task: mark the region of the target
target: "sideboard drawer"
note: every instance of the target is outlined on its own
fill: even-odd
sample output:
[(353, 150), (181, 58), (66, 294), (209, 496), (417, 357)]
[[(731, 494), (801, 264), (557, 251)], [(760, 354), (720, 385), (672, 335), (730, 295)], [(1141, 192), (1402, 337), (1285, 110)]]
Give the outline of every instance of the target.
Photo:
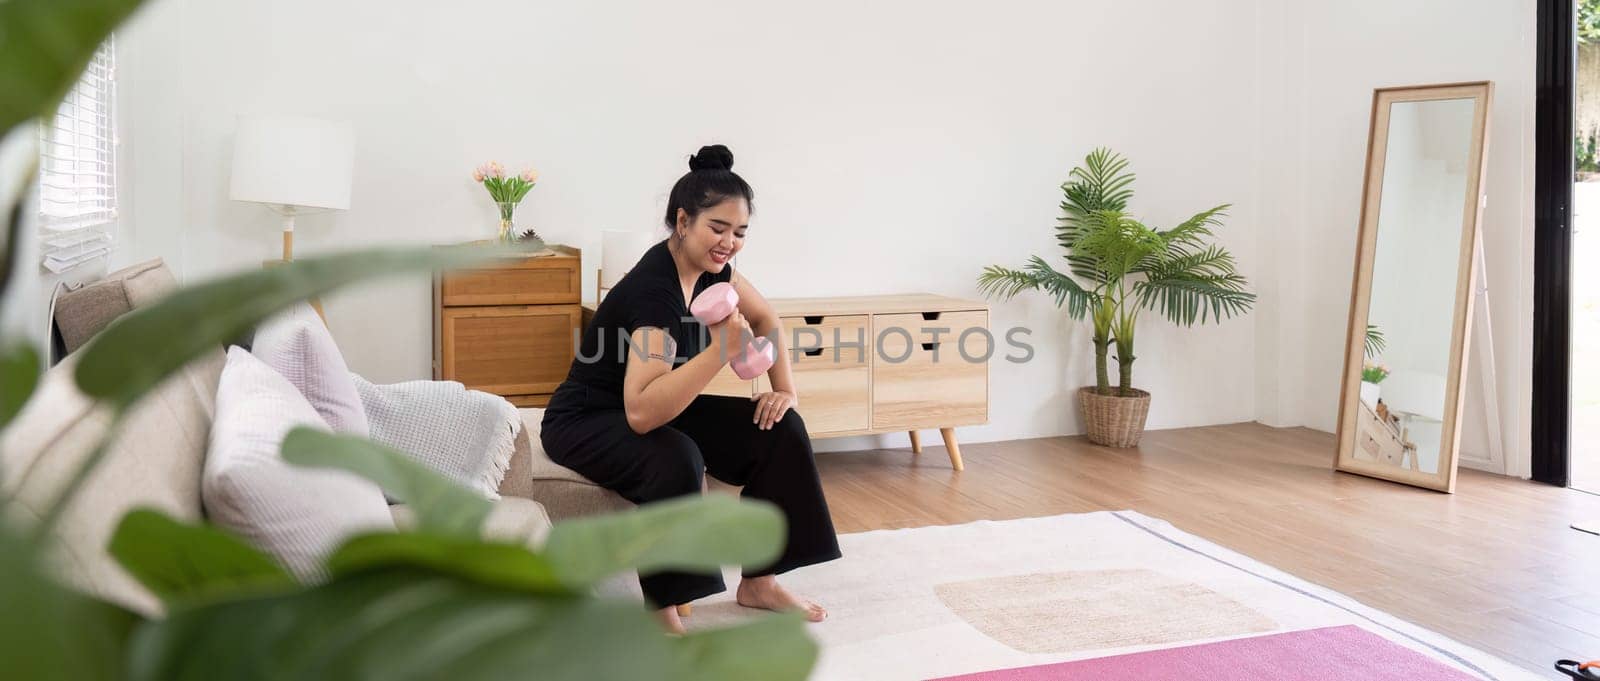
[[(874, 315), (873, 338), (884, 347), (878, 349), (879, 356), (897, 357), (904, 352), (903, 348), (908, 336), (915, 344), (948, 343), (949, 349), (954, 350), (955, 344), (968, 329), (977, 328), (987, 329), (987, 311), (982, 310), (921, 313)], [(986, 351), (982, 334), (975, 332), (966, 336), (966, 348), (970, 356), (981, 357)], [(894, 346), (900, 348), (891, 354), (884, 348)]]
[[(867, 430), (870, 426), (871, 392), (871, 368), (867, 356), (852, 349), (841, 352), (838, 360), (833, 359), (833, 349), (819, 349), (810, 354), (801, 354), (791, 362), (792, 375), (801, 404), (797, 410), (805, 421), (808, 433), (814, 437)], [(757, 379), (756, 391), (763, 392), (771, 390), (769, 379), (764, 375)]]
[[(938, 320), (924, 320), (921, 314), (875, 316), (874, 332), (879, 344), (872, 365), (872, 428), (877, 429), (895, 428), (944, 427), (981, 423), (987, 420), (988, 387), (987, 360), (990, 351), (985, 334), (968, 334), (964, 357), (957, 342), (967, 328), (986, 328), (987, 311), (943, 313)], [(948, 328), (949, 332), (940, 332), (938, 341), (932, 341), (932, 328)], [(883, 331), (895, 327), (903, 328), (905, 333)]]
[(445, 307), (440, 312), (443, 343), (439, 378), (458, 381), (470, 388), (502, 395), (527, 395), (553, 392), (564, 379), (574, 358), (573, 335), (570, 330), (578, 324), (580, 306), (573, 305), (459, 307)]
[(486, 269), (468, 269), (442, 275), (440, 283), (440, 302), (444, 306), (577, 304), (580, 300), (581, 292), (577, 258), (529, 258), (509, 266)]
[(818, 315), (808, 316), (783, 317), (780, 322), (784, 330), (784, 340), (791, 350), (791, 356), (801, 353), (807, 349), (845, 347), (845, 352), (853, 358), (870, 351), (871, 336), (869, 332), (868, 315)]

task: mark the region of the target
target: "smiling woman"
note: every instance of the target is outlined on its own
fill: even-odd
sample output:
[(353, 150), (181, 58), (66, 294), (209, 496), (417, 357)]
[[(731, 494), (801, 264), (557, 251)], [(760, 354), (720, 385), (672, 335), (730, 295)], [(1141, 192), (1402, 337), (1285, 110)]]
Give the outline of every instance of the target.
[(718, 250), (722, 259), (715, 264), (725, 264), (742, 245), (750, 213), (753, 209), (753, 190), (743, 178), (732, 172), (733, 155), (725, 145), (710, 145), (703, 148), (689, 160), (690, 171), (677, 181), (672, 190), (663, 223), (671, 230), (684, 230), (693, 225), (702, 212), (720, 207), (725, 209), (708, 216), (706, 222), (718, 237), (728, 230), (735, 230), (736, 244)]
[[(552, 396), (542, 423), (541, 439), (549, 458), (638, 505), (701, 493), (705, 474), (742, 488), (744, 497), (775, 502), (789, 522), (784, 553), (771, 565), (746, 565), (736, 600), (745, 607), (801, 611), (813, 622), (826, 617), (822, 608), (781, 588), (774, 579), (777, 574), (841, 556), (816, 468), (808, 431), (798, 412), (790, 362), (784, 353), (778, 316), (766, 299), (728, 263), (744, 246), (754, 191), (732, 169), (733, 154), (723, 145), (704, 147), (688, 161), (690, 169), (673, 187), (664, 221), (672, 236), (650, 248), (598, 305), (567, 378)], [(766, 375), (773, 390), (746, 398), (700, 394), (753, 334), (775, 339), (775, 360)], [(683, 631), (676, 606), (725, 590), (719, 573), (660, 572), (641, 576), (641, 586), (670, 631)], [(738, 294), (737, 308), (720, 322), (706, 326), (689, 314), (690, 301), (715, 284), (730, 284)]]

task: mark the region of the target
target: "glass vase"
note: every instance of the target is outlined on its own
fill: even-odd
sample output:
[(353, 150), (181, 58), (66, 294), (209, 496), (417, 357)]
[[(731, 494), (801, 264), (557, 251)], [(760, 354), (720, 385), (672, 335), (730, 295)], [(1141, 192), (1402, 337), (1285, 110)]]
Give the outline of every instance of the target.
[(518, 204), (513, 202), (497, 202), (500, 218), (498, 235), (497, 240), (501, 243), (513, 243), (517, 241), (519, 231), (515, 223), (514, 213)]

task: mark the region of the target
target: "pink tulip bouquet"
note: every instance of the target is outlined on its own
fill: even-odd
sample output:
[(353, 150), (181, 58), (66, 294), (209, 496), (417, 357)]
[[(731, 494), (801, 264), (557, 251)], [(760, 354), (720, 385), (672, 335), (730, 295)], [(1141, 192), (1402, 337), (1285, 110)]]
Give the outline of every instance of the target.
[(501, 241), (512, 241), (516, 239), (513, 223), (513, 215), (516, 208), (538, 180), (538, 172), (532, 169), (526, 169), (519, 175), (507, 176), (505, 167), (498, 162), (491, 161), (476, 168), (472, 174), (473, 179), (484, 186), (498, 206), (501, 219), (499, 237)]
[(1388, 366), (1384, 363), (1365, 360), (1362, 372), (1362, 381), (1375, 384), (1381, 383), (1391, 372)]

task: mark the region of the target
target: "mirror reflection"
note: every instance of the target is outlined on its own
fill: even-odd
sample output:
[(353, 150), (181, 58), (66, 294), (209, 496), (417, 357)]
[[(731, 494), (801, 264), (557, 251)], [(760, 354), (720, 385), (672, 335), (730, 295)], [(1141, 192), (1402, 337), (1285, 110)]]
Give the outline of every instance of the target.
[(1457, 305), (1463, 223), (1468, 217), (1468, 186), (1473, 164), (1474, 98), (1395, 102), (1390, 105), (1371, 285), (1357, 423), (1358, 434), (1354, 458), (1431, 474), (1440, 472), (1440, 452), (1447, 447), (1443, 425), (1451, 408), (1447, 388), (1452, 366), (1452, 336)]

